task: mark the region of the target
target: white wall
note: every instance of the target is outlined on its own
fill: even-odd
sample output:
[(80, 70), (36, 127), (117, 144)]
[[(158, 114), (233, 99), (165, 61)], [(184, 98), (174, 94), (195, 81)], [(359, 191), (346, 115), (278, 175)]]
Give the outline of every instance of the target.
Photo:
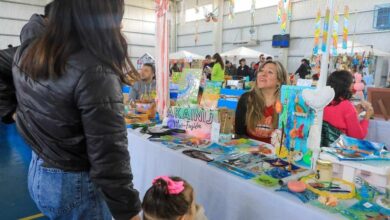
[(36, 13), (43, 14), (44, 6), (47, 1), (45, 0), (20, 0), (4, 1), (0, 0), (0, 49), (5, 49), (9, 43), (15, 46), (20, 44), (19, 35), (22, 28), (31, 16), (32, 14)]
[[(314, 22), (317, 10), (321, 8), (323, 12), (326, 7), (326, 0), (294, 0), (293, 5), (292, 21), (290, 28), (291, 41), (288, 53), (288, 71), (293, 73), (298, 67), (301, 59), (305, 56), (310, 55), (314, 44)], [(372, 45), (376, 48), (390, 52), (390, 30), (384, 31), (379, 31), (373, 28), (374, 12), (374, 5), (390, 3), (390, 0), (337, 0), (336, 3), (339, 9), (339, 13), (343, 14), (345, 4), (349, 5), (351, 13), (350, 18), (350, 35), (352, 32), (357, 21), (355, 41), (365, 45)], [(201, 20), (199, 23), (199, 29), (200, 39), (197, 46), (194, 42), (195, 28), (195, 22), (191, 22), (178, 25), (178, 50), (185, 49), (203, 55), (215, 53), (212, 51), (213, 31), (213, 24)], [(260, 40), (260, 45), (251, 48), (274, 55), (279, 55), (280, 49), (272, 48), (272, 36), (281, 32), (276, 17), (277, 6), (272, 6), (265, 8), (257, 9), (255, 13), (255, 26), (257, 39)], [(223, 50), (225, 51), (236, 47), (233, 42), (248, 40), (250, 39), (249, 29), (251, 24), (250, 11), (236, 13), (234, 20), (229, 20), (227, 16), (228, 8), (228, 3), (225, 2), (223, 29)], [(195, 0), (185, 0), (185, 8), (194, 8)], [(339, 34), (342, 35), (343, 21), (343, 16), (340, 14), (340, 21)], [(199, 1), (200, 5), (212, 3), (212, 0)], [(353, 13), (357, 11), (356, 15)]]
[[(154, 56), (155, 52), (154, 50), (155, 40), (155, 27), (154, 4), (152, 0), (126, 0), (126, 7), (123, 22), (124, 29), (123, 30), (128, 42), (129, 54), (133, 61), (147, 52)], [(35, 13), (43, 14), (44, 5), (51, 0), (0, 0), (0, 49), (6, 48), (8, 44), (12, 44), (15, 46), (20, 44), (19, 35), (22, 28), (27, 22), (31, 15)]]

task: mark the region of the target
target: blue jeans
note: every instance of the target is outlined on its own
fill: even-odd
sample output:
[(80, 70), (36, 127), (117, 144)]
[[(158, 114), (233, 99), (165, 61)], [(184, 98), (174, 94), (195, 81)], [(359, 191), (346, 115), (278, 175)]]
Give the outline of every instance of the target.
[(33, 152), (28, 175), (28, 188), (32, 198), (41, 212), (47, 217), (51, 219), (62, 220), (76, 220), (80, 219), (84, 220), (112, 220), (112, 217), (108, 207), (102, 195), (91, 181), (88, 172), (66, 172), (60, 169), (42, 167), (43, 161)]

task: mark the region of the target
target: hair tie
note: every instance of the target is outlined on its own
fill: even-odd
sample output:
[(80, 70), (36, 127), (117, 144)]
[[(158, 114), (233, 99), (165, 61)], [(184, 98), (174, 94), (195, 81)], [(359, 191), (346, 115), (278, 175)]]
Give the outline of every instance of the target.
[(154, 184), (152, 185), (156, 185), (156, 182), (160, 179), (161, 179), (167, 183), (167, 187), (168, 191), (167, 194), (172, 195), (177, 195), (183, 192), (185, 188), (184, 185), (184, 181), (174, 181), (170, 178), (167, 176), (159, 176), (154, 179), (152, 183)]

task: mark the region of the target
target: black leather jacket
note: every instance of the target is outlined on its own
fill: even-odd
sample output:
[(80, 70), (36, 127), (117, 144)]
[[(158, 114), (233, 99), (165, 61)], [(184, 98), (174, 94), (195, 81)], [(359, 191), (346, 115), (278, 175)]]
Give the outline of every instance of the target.
[(8, 48), (10, 49), (0, 50), (0, 117), (2, 122), (7, 123), (13, 123), (12, 114), (15, 112), (17, 103), (16, 99), (15, 90), (12, 78), (12, 66), (13, 58), (16, 52), (17, 48)]
[(20, 56), (28, 50), (28, 46), (23, 46), (23, 41), (15, 56), (13, 68), (13, 76), (18, 103), (16, 123), (19, 131), (37, 155), (44, 160), (46, 166), (58, 168), (68, 171), (88, 171), (92, 180), (102, 192), (114, 218), (127, 220), (139, 213), (140, 209), (139, 194), (133, 187), (127, 138), (127, 133), (123, 113), (124, 109), (120, 78), (114, 72), (86, 50), (82, 50), (70, 57), (67, 62), (65, 73), (59, 78), (55, 80), (33, 80), (20, 70)]

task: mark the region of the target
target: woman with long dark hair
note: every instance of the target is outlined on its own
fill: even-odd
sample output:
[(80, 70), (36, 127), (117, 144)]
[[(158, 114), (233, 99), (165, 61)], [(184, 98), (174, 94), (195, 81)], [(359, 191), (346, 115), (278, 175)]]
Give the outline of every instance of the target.
[(213, 55), (214, 64), (212, 70), (211, 76), (211, 80), (214, 81), (220, 82), (224, 81), (224, 67), (225, 69), (224, 63), (221, 57), (221, 56), (217, 53)]
[(29, 170), (28, 185), (31, 196), (40, 210), (51, 219), (113, 219), (138, 219), (140, 204), (138, 192), (133, 188), (126, 129), (123, 114), (123, 96), (121, 92), (121, 84), (125, 78), (125, 73), (129, 71), (129, 64), (126, 41), (121, 32), (121, 23), (124, 12), (124, 0), (55, 0), (51, 6), (50, 17), (43, 34), (29, 42), (23, 42), (14, 58), (13, 75), (18, 103), (16, 122), (19, 131), (33, 150), (32, 159)]
[[(369, 120), (373, 113), (373, 109), (370, 103), (366, 102), (361, 102), (360, 108), (356, 109), (351, 101), (353, 88), (353, 77), (351, 73), (347, 71), (343, 70), (333, 72), (328, 78), (327, 85), (333, 88), (335, 92), (335, 96), (333, 100), (324, 110), (324, 122), (329, 124), (340, 131), (348, 136), (360, 139), (364, 139), (367, 134), (369, 125)], [(358, 114), (363, 110), (360, 109), (364, 109), (366, 113), (363, 119), (359, 120)]]

